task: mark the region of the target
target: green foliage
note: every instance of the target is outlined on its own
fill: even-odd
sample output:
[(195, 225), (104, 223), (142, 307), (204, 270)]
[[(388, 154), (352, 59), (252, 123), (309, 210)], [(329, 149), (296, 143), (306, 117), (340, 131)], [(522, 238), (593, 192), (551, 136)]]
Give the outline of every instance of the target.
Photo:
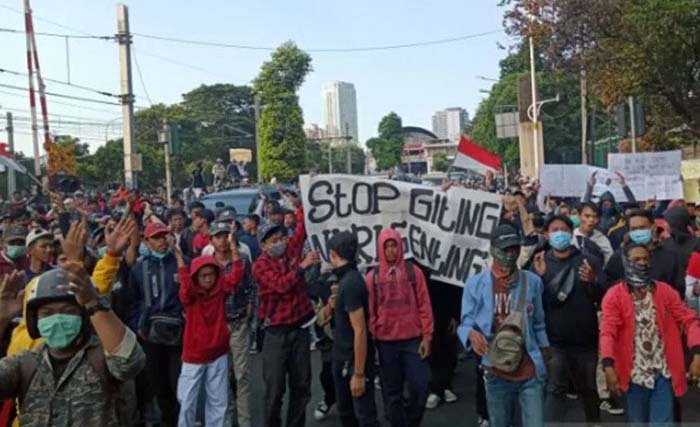
[(382, 118), (378, 126), (378, 137), (369, 139), (366, 143), (377, 163), (378, 170), (387, 170), (399, 165), (401, 162), (401, 153), (403, 146), (403, 142), (402, 121), (400, 116), (394, 112), (390, 112), (389, 114)]
[[(589, 86), (589, 94), (600, 100), (605, 107), (611, 108), (633, 95), (644, 103), (647, 114), (647, 134), (642, 142), (646, 149), (663, 149), (678, 143), (697, 142), (700, 136), (700, 40), (697, 33), (700, 26), (700, 3), (696, 0), (644, 0), (628, 1), (589, 0), (504, 0), (500, 4), (510, 6), (505, 16), (506, 29), (513, 35), (527, 36), (533, 35), (548, 69), (565, 70), (576, 76), (580, 70), (586, 70)], [(682, 133), (672, 132), (673, 136), (669, 136), (669, 130), (681, 128), (687, 129)], [(536, 24), (532, 24), (527, 12), (536, 14)]]
[(432, 169), (439, 172), (447, 172), (449, 168), (450, 164), (445, 153), (436, 153), (433, 158), (433, 162)]
[(264, 63), (259, 74), (253, 83), (254, 93), (259, 97), (262, 107), (259, 124), (260, 162), (260, 174), (264, 182), (274, 177), (281, 181), (292, 181), (305, 171), (305, 156), (304, 151), (306, 140), (303, 128), (303, 115), (296, 92), (298, 91), (306, 76), (312, 69), (310, 56), (301, 50), (293, 42), (287, 42), (279, 47), (272, 55), (271, 60)]
[[(171, 127), (178, 127), (180, 151), (171, 155), (171, 166), (174, 188), (183, 188), (191, 184), (191, 174), (197, 161), (205, 161), (207, 175), (216, 157), (228, 162), (230, 148), (248, 148), (253, 150), (255, 162), (255, 129), (252, 91), (250, 87), (227, 84), (217, 84), (209, 86), (203, 85), (185, 94), (181, 103), (170, 105), (159, 104), (137, 112), (135, 117), (136, 127), (135, 131), (137, 152), (142, 156), (143, 172), (139, 173), (139, 187), (147, 189), (165, 186), (164, 150), (158, 143), (158, 134), (165, 119)], [(123, 181), (123, 145), (121, 139), (108, 142), (91, 155), (81, 151), (75, 153), (78, 160), (78, 174), (88, 187), (99, 188), (109, 185), (116, 186)], [(248, 173), (254, 180), (256, 171), (253, 167), (247, 167)]]
[(314, 141), (307, 141), (306, 158), (306, 164), (309, 172), (318, 173), (328, 173), (329, 169), (328, 161), (330, 153), (332, 157), (332, 173), (347, 173), (347, 153), (349, 149), (351, 153), (351, 174), (364, 174), (365, 170), (365, 152), (355, 143), (350, 142), (336, 143), (332, 143), (331, 149), (329, 150), (330, 141)]

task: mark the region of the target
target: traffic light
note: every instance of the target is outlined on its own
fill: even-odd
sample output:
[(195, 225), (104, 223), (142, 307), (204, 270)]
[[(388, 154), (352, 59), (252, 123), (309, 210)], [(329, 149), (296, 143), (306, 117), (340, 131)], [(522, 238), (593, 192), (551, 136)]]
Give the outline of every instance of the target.
[(180, 124), (171, 124), (169, 127), (170, 133), (168, 141), (169, 145), (169, 149), (171, 154), (180, 154), (182, 149), (181, 145), (180, 136), (179, 132), (180, 132)]
[[(625, 138), (631, 135), (631, 125), (629, 103), (621, 103), (616, 108), (616, 120), (617, 132), (619, 136)], [(633, 105), (634, 115), (634, 124), (635, 136), (642, 136), (645, 132), (645, 110), (643, 104), (635, 100)]]

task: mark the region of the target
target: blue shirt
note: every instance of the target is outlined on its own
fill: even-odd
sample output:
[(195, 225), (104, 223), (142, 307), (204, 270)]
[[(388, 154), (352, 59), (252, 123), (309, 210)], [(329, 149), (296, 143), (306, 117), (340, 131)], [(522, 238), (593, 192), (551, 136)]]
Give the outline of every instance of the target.
[[(457, 331), (460, 340), (467, 350), (471, 350), (471, 344), (468, 337), (472, 330), (476, 330), (484, 335), (489, 342), (493, 337), (494, 306), (493, 277), (491, 271), (487, 270), (469, 278), (464, 287), (462, 302), (461, 321)], [(525, 307), (525, 334), (526, 350), (536, 368), (537, 379), (544, 380), (546, 376), (546, 369), (540, 348), (550, 347), (546, 331), (545, 318), (542, 301), (543, 285), (540, 277), (530, 272), (524, 271), (527, 283), (527, 291)], [(522, 286), (518, 282), (511, 291), (510, 301), (512, 310), (516, 309), (520, 290)], [(489, 367), (488, 353), (482, 356), (482, 365)]]

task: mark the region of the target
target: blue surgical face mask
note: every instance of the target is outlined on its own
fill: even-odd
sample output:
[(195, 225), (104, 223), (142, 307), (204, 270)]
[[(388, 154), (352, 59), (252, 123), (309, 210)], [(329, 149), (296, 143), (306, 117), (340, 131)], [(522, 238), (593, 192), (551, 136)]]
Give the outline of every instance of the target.
[(104, 258), (105, 254), (106, 254), (107, 248), (108, 247), (104, 246), (98, 249), (98, 259), (100, 259)]
[(636, 230), (630, 231), (629, 236), (631, 241), (637, 244), (647, 245), (651, 242), (653, 237), (651, 229), (640, 229)]
[(44, 340), (49, 348), (54, 349), (63, 349), (68, 347), (80, 333), (82, 326), (82, 317), (78, 315), (60, 314), (55, 314), (50, 316), (45, 317), (38, 320), (37, 326), (41, 336)]
[(561, 251), (566, 249), (570, 246), (572, 238), (572, 234), (567, 231), (556, 231), (549, 234), (549, 243), (553, 249)]
[(8, 245), (6, 249), (6, 253), (9, 258), (13, 260), (15, 260), (21, 257), (26, 254), (26, 250), (25, 246), (21, 245)]
[(575, 229), (580, 227), (580, 219), (578, 215), (573, 215), (569, 217), (573, 224)]
[(141, 243), (141, 244), (139, 247), (139, 255), (142, 256), (146, 256), (150, 254), (150, 250), (145, 244)]
[(150, 252), (152, 256), (158, 259), (162, 259), (168, 254), (167, 250), (166, 252), (162, 252), (151, 250)]

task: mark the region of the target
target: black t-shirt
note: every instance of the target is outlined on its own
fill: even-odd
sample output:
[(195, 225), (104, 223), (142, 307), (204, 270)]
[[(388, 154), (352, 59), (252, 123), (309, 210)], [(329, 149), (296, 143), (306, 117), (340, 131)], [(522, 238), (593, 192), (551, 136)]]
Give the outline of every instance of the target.
[[(349, 313), (354, 311), (360, 308), (364, 309), (366, 323), (368, 320), (368, 294), (364, 279), (360, 273), (354, 268), (347, 266), (335, 271), (336, 276), (340, 278), (338, 285), (338, 292), (336, 298), (334, 318), (335, 328), (333, 333), (334, 335), (333, 358), (340, 361), (351, 361), (354, 357), (354, 332), (351, 323)], [(369, 332), (367, 332), (368, 345), (367, 360), (371, 360)]]

